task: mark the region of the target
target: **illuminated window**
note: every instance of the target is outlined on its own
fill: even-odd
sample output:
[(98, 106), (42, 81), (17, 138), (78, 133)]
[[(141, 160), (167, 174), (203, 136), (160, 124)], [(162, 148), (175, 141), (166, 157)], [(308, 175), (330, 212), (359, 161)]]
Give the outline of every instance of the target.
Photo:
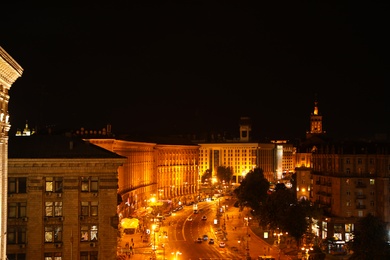
[(371, 179), (369, 180), (370, 184), (371, 185), (375, 185), (375, 179)]
[(82, 225), (81, 228), (80, 232), (81, 241), (97, 241), (98, 239), (98, 230), (97, 225)]
[(62, 216), (62, 202), (60, 201), (52, 202), (47, 202), (49, 201), (45, 202), (45, 216), (48, 217), (58, 217)]
[(46, 192), (50, 192), (61, 193), (63, 188), (63, 182), (62, 178), (56, 177), (58, 178), (47, 177), (45, 181), (45, 190)]
[(96, 177), (92, 177), (88, 178), (84, 177), (81, 180), (81, 191), (84, 192), (97, 192), (98, 190), (98, 178)]
[(60, 252), (48, 252), (44, 254), (44, 260), (62, 260), (62, 253)]
[(62, 242), (62, 226), (45, 226), (45, 228), (44, 239), (45, 243), (49, 243)]

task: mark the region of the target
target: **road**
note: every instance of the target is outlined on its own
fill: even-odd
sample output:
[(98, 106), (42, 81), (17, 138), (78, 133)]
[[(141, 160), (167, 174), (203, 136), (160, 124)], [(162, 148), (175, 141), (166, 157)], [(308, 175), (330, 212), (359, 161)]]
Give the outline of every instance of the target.
[[(253, 260), (265, 254), (281, 260), (291, 260), (291, 257), (280, 254), (277, 247), (271, 246), (257, 236), (248, 228), (244, 219), (246, 216), (246, 212), (240, 212), (238, 208), (233, 207), (233, 201), (221, 199), (219, 200), (202, 202), (198, 203), (199, 213), (195, 215), (192, 206), (187, 206), (166, 219), (156, 235), (151, 234), (150, 239), (152, 244), (156, 239), (156, 256), (157, 260), (179, 260), (184, 259), (188, 260), (219, 259), (244, 259), (248, 254)], [(122, 246), (133, 238), (135, 244), (134, 255), (127, 259), (135, 260), (140, 259), (153, 259), (153, 251), (151, 246), (146, 243), (141, 243), (140, 234), (124, 236), (121, 242)], [(213, 245), (204, 240), (202, 243), (194, 243), (198, 237), (203, 238), (204, 234), (216, 241)], [(227, 245), (223, 248), (218, 247), (221, 240)], [(226, 209), (223, 213), (217, 215), (217, 209)], [(219, 229), (223, 231), (218, 234), (214, 233)], [(203, 215), (207, 217), (207, 220), (202, 220)], [(224, 225), (226, 228), (224, 234)], [(192, 221), (188, 220), (192, 217)]]

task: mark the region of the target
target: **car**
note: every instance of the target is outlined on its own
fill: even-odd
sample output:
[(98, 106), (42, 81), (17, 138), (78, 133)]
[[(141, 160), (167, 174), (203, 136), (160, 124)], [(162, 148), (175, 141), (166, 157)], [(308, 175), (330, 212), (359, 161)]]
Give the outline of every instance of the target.
[(194, 214), (198, 214), (200, 212), (198, 210), (194, 210)]
[(194, 241), (197, 243), (202, 243), (203, 239), (202, 241), (202, 238), (198, 237), (200, 238), (196, 238), (198, 239)]
[(202, 216), (202, 220), (205, 220), (203, 221), (207, 220), (207, 218), (204, 214), (204, 216)]
[(225, 243), (221, 241), (219, 244), (220, 249), (221, 248), (224, 248), (225, 247)]
[(188, 221), (193, 221), (192, 217), (188, 217), (187, 220)]
[(203, 240), (206, 241), (208, 240), (208, 235), (203, 235)]
[(208, 243), (210, 244), (214, 244), (214, 239), (210, 238)]

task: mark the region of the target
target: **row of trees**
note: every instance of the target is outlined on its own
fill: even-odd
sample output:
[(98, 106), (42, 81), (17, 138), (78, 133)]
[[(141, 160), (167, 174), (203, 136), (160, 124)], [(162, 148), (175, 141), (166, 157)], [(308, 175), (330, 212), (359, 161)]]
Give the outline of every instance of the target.
[[(236, 196), (240, 207), (249, 207), (252, 211), (254, 218), (258, 220), (260, 225), (271, 230), (278, 230), (287, 233), (297, 241), (298, 246), (303, 236), (308, 232), (313, 220), (322, 218), (323, 214), (321, 208), (307, 200), (298, 200), (296, 195), (294, 189), (289, 189), (283, 184), (277, 184), (274, 191), (270, 192), (270, 185), (268, 181), (265, 177), (261, 168), (256, 168), (248, 173), (241, 183), (239, 187), (234, 190)], [(388, 237), (385, 230), (385, 225), (376, 217), (370, 215), (361, 219), (361, 223), (357, 225), (359, 229), (354, 235), (354, 241), (351, 247), (353, 251), (353, 255), (351, 259), (381, 259), (390, 259), (390, 251), (387, 242)]]

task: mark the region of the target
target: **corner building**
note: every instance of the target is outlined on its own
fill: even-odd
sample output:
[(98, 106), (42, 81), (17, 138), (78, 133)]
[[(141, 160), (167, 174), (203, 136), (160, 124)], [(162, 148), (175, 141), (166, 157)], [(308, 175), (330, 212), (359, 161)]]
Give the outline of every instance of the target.
[(73, 259), (83, 260), (116, 259), (118, 222), (117, 210), (117, 197), (118, 169), (126, 162), (123, 157), (77, 138), (62, 136), (43, 136), (35, 135), (27, 137), (11, 137), (9, 141), (8, 180), (8, 185), (7, 254), (9, 260), (40, 259), (50, 260)]
[(23, 73), (23, 68), (0, 46), (0, 178), (1, 176), (0, 185), (0, 250), (0, 260), (4, 260), (7, 259), (6, 253), (7, 241), (7, 204), (8, 196), (7, 198), (8, 170), (7, 166), (8, 160), (8, 133), (10, 129), (10, 116), (8, 112), (8, 105), (10, 97), (9, 95), (9, 91), (12, 85)]

